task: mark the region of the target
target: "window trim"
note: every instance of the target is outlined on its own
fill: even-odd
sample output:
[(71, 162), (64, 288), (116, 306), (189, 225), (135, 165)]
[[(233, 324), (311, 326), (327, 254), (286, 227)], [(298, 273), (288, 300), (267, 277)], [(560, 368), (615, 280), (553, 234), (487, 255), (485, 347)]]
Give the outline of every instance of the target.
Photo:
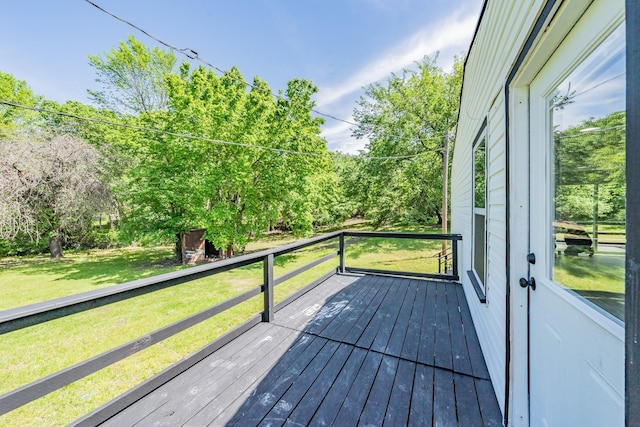
[[(488, 201), (487, 180), (488, 151), (487, 119), (486, 116), (472, 143), (471, 158), (471, 184), (472, 188), (471, 205), (471, 269), (467, 271), (469, 277), (480, 302), (486, 305), (487, 301), (486, 295), (487, 293), (487, 271), (488, 259), (487, 255), (488, 241), (487, 223)], [(483, 210), (484, 220), (484, 280), (479, 276), (475, 266), (475, 243), (476, 233), (475, 218), (477, 211), (475, 205), (475, 156), (476, 150), (481, 141), (484, 141), (485, 149), (485, 201)]]

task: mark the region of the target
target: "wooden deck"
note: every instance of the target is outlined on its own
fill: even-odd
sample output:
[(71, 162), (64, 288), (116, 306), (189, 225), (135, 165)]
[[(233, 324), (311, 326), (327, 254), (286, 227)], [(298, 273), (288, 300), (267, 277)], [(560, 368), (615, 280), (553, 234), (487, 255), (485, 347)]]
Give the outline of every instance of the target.
[(451, 426), (502, 425), (501, 415), (460, 284), (373, 276), (336, 275), (275, 314), (274, 323), (261, 323), (105, 423), (112, 426), (137, 425), (205, 426), (306, 425), (366, 426), (436, 425)]

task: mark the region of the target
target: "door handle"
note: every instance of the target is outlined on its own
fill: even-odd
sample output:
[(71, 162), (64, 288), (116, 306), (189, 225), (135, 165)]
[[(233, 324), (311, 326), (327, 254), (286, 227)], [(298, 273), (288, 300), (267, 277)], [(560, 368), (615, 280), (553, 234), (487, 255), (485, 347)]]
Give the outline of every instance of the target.
[(524, 278), (520, 278), (519, 283), (522, 288), (526, 288), (529, 287), (533, 290), (537, 289), (536, 288), (536, 282), (534, 277), (531, 277), (530, 280), (527, 280), (527, 279), (523, 277)]

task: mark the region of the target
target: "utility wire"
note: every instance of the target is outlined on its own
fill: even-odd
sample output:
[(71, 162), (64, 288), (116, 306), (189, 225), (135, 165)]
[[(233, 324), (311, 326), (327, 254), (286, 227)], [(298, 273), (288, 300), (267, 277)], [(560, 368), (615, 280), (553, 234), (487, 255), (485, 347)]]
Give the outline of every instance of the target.
[[(225, 75), (226, 71), (218, 67), (203, 59), (199, 56), (198, 52), (190, 48), (179, 48), (166, 42), (127, 20), (107, 10), (90, 0), (85, 0), (85, 1), (99, 10), (139, 31), (160, 44), (174, 51), (179, 53), (192, 60), (195, 60)], [(319, 115), (354, 126), (357, 126), (357, 124), (319, 111), (312, 108), (313, 112)], [(230, 75), (228, 76), (243, 84), (254, 89), (263, 91), (265, 90), (242, 79)], [(274, 97), (286, 101), (285, 98), (275, 93), (268, 91)]]
[(582, 95), (603, 85), (609, 82), (619, 78), (626, 75), (626, 72), (624, 72), (613, 76), (586, 89), (580, 92), (576, 93), (571, 96), (571, 99)]
[[(102, 124), (123, 128), (160, 134), (212, 143), (265, 150), (281, 154), (290, 154), (315, 157), (322, 157), (328, 155), (338, 155), (338, 153), (329, 151), (325, 153), (318, 153), (298, 151), (245, 143), (209, 138), (189, 134), (172, 132), (154, 128), (126, 124), (102, 119), (86, 117), (60, 111), (51, 110), (39, 107), (29, 106), (23, 105), (8, 101), (0, 100), (0, 105), (32, 111), (36, 112), (61, 116), (87, 122)], [(399, 156), (363, 157), (367, 160), (399, 160), (413, 158), (429, 152), (423, 152), (411, 155)]]
[(172, 132), (154, 128), (132, 125), (101, 119), (85, 117), (69, 113), (45, 109), (43, 108), (26, 106), (6, 101), (0, 101), (1, 105), (44, 113), (58, 115), (83, 121), (109, 125), (124, 128), (178, 137), (188, 139), (227, 145), (237, 146), (249, 148), (257, 148), (283, 154), (289, 154), (304, 155), (316, 157), (324, 156), (328, 153), (319, 153), (305, 152), (278, 148), (224, 140), (214, 139), (182, 133)]

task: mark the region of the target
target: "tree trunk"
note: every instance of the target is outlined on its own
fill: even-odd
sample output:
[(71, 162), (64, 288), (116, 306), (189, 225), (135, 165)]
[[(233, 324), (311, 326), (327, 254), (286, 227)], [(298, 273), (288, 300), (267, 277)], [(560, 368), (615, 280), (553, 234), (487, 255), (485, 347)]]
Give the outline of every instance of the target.
[(184, 261), (182, 255), (182, 234), (176, 234), (175, 251), (175, 253), (176, 261), (180, 263), (184, 263)]
[(234, 253), (234, 247), (233, 243), (231, 243), (227, 246), (226, 253), (226, 257), (228, 258), (233, 257)]
[(63, 257), (62, 239), (60, 234), (58, 231), (55, 235), (50, 237), (49, 241), (49, 245), (50, 255), (51, 259), (58, 259)]

